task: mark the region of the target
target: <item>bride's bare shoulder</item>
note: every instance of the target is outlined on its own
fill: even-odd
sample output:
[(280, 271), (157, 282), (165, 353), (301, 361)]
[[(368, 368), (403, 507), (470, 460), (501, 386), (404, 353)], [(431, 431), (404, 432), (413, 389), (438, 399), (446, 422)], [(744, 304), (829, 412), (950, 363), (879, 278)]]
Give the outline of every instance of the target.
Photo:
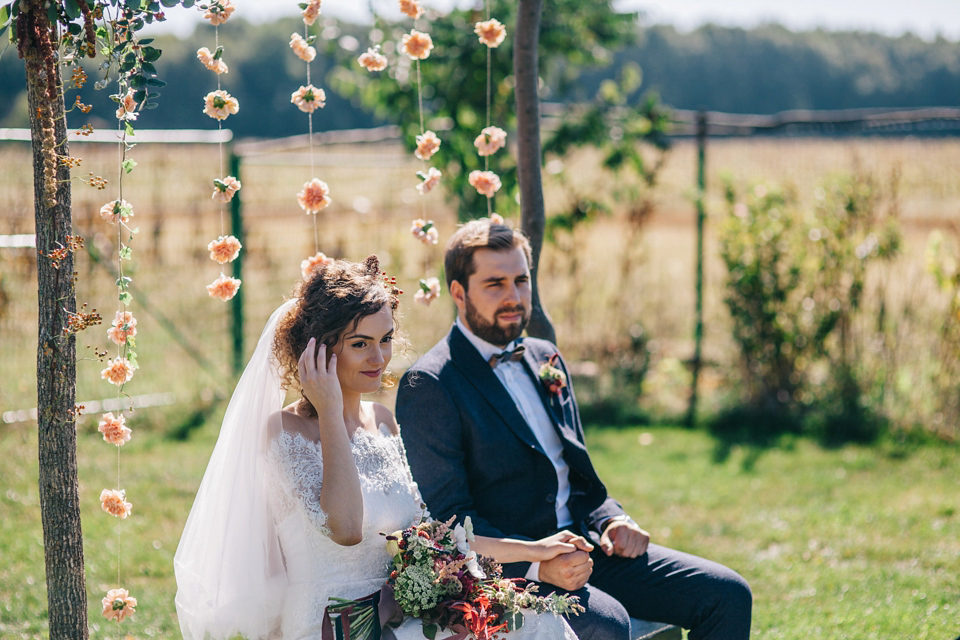
[(296, 405), (290, 405), (270, 415), (268, 419), (268, 428), (269, 432), (274, 439), (282, 433), (295, 434), (299, 434), (309, 441), (315, 440), (317, 433), (315, 419), (310, 419), (297, 412)]
[(377, 425), (385, 425), (392, 435), (399, 435), (399, 428), (394, 415), (389, 409), (378, 403), (375, 402), (371, 403)]

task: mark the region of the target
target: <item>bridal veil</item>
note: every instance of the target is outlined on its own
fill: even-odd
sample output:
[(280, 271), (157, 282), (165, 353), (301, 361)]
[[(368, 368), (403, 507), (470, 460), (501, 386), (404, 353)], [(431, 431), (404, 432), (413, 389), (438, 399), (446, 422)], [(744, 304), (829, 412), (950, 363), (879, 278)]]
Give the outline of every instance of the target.
[(176, 606), (183, 638), (193, 640), (230, 638), (239, 633), (251, 640), (268, 638), (278, 626), (288, 579), (268, 502), (266, 452), (268, 444), (267, 421), (269, 416), (282, 408), (285, 396), (273, 350), (277, 322), (298, 302), (294, 298), (280, 306), (269, 318), (252, 357), (240, 379), (228, 406), (216, 444), (185, 526), (174, 560), (177, 585)]

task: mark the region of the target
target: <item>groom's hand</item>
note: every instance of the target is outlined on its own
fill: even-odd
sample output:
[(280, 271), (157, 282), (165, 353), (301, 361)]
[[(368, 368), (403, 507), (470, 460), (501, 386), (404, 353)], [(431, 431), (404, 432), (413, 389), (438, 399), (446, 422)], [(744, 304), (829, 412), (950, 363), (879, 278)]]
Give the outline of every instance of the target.
[(583, 587), (587, 582), (592, 572), (593, 561), (587, 551), (579, 548), (575, 551), (557, 556), (552, 559), (540, 562), (539, 573), (539, 581), (548, 583), (569, 591), (574, 591)]
[(614, 519), (606, 526), (600, 539), (600, 548), (607, 556), (616, 555), (628, 558), (635, 558), (645, 553), (650, 541), (650, 535), (631, 520), (624, 520)]

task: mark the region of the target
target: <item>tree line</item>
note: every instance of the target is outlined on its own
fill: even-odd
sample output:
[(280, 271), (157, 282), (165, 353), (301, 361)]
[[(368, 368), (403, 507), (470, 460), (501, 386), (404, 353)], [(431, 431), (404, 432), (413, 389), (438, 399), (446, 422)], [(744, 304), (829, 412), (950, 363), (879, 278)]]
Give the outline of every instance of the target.
[[(665, 105), (683, 109), (704, 109), (736, 113), (770, 113), (791, 109), (831, 109), (891, 107), (960, 106), (960, 43), (940, 38), (930, 42), (909, 34), (893, 38), (875, 33), (815, 31), (794, 32), (774, 24), (748, 29), (708, 25), (686, 33), (667, 25), (637, 26), (621, 38), (621, 46), (600, 60), (585, 58), (583, 67), (570, 52), (543, 52), (542, 67), (550, 64), (550, 55), (558, 58), (564, 73), (550, 73), (542, 97), (544, 101), (592, 101), (606, 80), (618, 78), (625, 64), (639, 64), (644, 79), (629, 99), (637, 104), (642, 94), (656, 91)], [(303, 83), (303, 64), (288, 50), (289, 35), (301, 28), (295, 17), (254, 26), (239, 19), (221, 27), (220, 38), (231, 71), (222, 77), (223, 86), (240, 101), (241, 110), (228, 124), (238, 137), (276, 137), (302, 133), (306, 127), (290, 104), (290, 94)], [(139, 128), (209, 128), (209, 118), (202, 114), (202, 97), (214, 88), (210, 75), (196, 59), (196, 50), (210, 42), (202, 26), (190, 38), (157, 37), (154, 44), (164, 52), (156, 67), (168, 85), (160, 99), (162, 108), (141, 113)], [(395, 121), (387, 108), (374, 112), (354, 94), (352, 99), (339, 94), (327, 77), (347, 53), (342, 46), (356, 46), (357, 57), (365, 47), (368, 26), (328, 23), (321, 38), (338, 43), (340, 52), (318, 46), (318, 56), (311, 66), (314, 83), (326, 88), (327, 106), (314, 121), (316, 131), (368, 127)], [(0, 127), (21, 127), (29, 124), (23, 63), (9, 46), (0, 57)], [(89, 114), (72, 113), (69, 117), (71, 128), (89, 122), (95, 126), (114, 127), (116, 105), (108, 98), (112, 90), (94, 91), (98, 71), (95, 66), (88, 69), (91, 79), (83, 88), (66, 92), (71, 104), (75, 95), (94, 108)], [(442, 85), (430, 89), (441, 93)]]

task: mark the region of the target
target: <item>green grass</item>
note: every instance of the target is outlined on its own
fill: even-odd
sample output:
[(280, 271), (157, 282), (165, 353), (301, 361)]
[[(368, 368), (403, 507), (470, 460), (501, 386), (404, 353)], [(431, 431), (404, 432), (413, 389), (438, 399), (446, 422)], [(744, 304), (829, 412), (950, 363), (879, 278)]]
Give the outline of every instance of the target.
[[(735, 447), (727, 457), (716, 456), (716, 442), (703, 432), (671, 428), (591, 430), (588, 435), (594, 460), (611, 491), (657, 542), (717, 560), (737, 569), (750, 583), (755, 595), (754, 638), (903, 638), (940, 640), (956, 636), (960, 614), (960, 458), (955, 447), (932, 444), (907, 450), (893, 445), (824, 449), (806, 440), (787, 441), (782, 447), (758, 452)], [(122, 522), (100, 512), (98, 501), (100, 489), (114, 486), (117, 460), (114, 448), (103, 442), (88, 423), (80, 429), (78, 442), (91, 638), (179, 637), (174, 608), (173, 553), (215, 438), (216, 426), (211, 422), (183, 444), (141, 430), (121, 452), (123, 484), (134, 507), (133, 516)], [(3, 479), (0, 516), (0, 638), (42, 638), (46, 632), (46, 601), (34, 431), (21, 427), (0, 431), (0, 475)], [(116, 581), (118, 529), (121, 537), (122, 582), (140, 602), (136, 616), (121, 627), (99, 616), (99, 599)]]

